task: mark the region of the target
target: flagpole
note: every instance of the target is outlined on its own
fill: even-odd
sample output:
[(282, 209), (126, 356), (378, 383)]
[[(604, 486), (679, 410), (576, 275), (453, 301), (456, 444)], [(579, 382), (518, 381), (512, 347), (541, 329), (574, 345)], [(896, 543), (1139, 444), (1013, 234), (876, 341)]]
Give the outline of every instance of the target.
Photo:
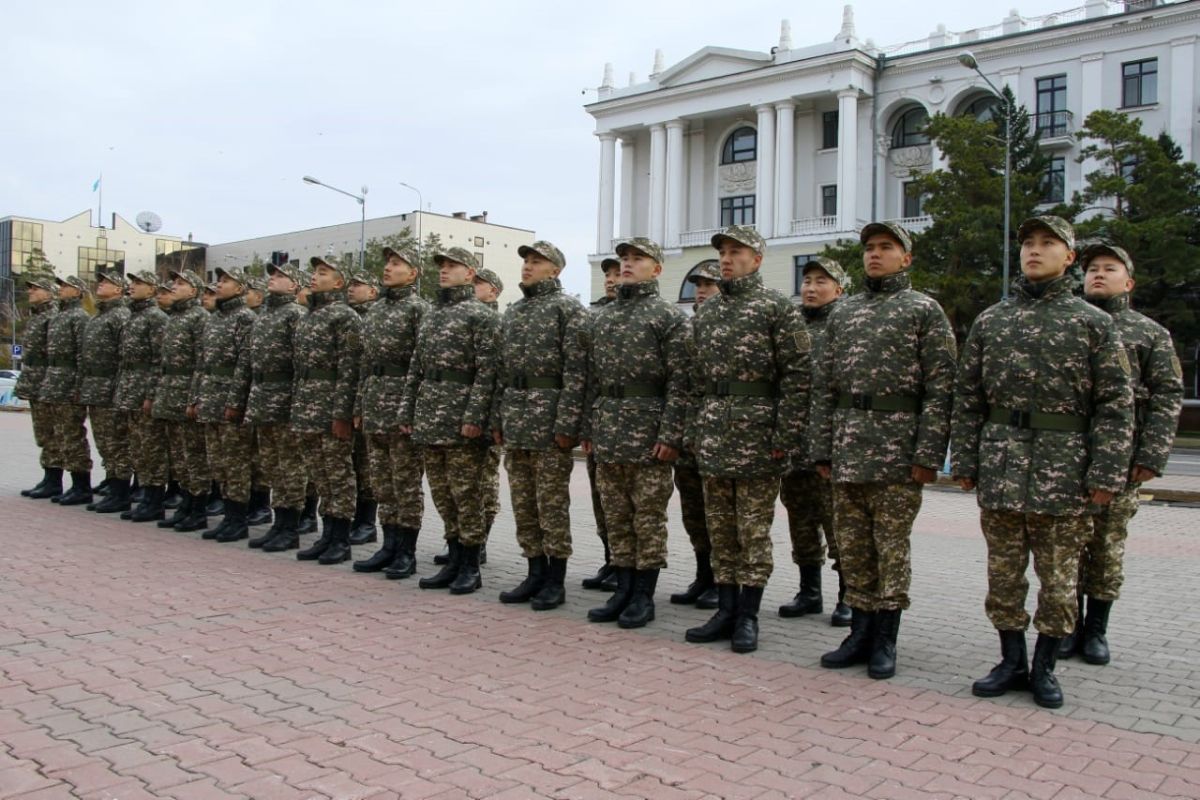
[(101, 173), (97, 183), (98, 187), (98, 227), (104, 228), (103, 221), (102, 205), (103, 197), (102, 174)]

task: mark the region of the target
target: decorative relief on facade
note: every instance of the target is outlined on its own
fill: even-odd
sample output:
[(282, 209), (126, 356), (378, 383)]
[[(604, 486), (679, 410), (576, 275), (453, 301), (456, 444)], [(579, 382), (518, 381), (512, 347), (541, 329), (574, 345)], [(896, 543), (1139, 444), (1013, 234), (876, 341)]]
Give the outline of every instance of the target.
[(928, 144), (908, 147), (893, 148), (888, 152), (889, 171), (892, 176), (900, 178), (909, 176), (914, 169), (919, 171), (931, 165), (931, 148)]
[(719, 191), (721, 195), (743, 195), (755, 193), (756, 185), (756, 162), (750, 161), (723, 165), (719, 166)]

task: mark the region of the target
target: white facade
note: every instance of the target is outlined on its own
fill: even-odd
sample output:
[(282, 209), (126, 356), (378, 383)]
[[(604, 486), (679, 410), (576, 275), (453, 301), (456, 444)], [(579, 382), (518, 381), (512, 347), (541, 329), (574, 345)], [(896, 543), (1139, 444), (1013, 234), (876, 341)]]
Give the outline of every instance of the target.
[[(1096, 108), (1119, 109), (1139, 119), (1146, 134), (1170, 133), (1190, 161), (1200, 154), (1198, 63), (1200, 55), (1200, 0), (1173, 3), (1088, 1), (1086, 6), (1035, 20), (1011, 15), (994, 27), (951, 34), (940, 25), (926, 40), (883, 49), (857, 39), (850, 6), (835, 40), (794, 50), (786, 20), (777, 46), (768, 53), (708, 46), (639, 84), (615, 89), (607, 67), (597, 102), (588, 106), (600, 145), (599, 205), (595, 261), (612, 252), (614, 239), (647, 235), (665, 245), (663, 294), (674, 297), (691, 267), (711, 256), (710, 235), (748, 204), (753, 206), (754, 224), (769, 242), (763, 273), (768, 285), (793, 295), (794, 264), (839, 239), (853, 237), (866, 220), (897, 219), (917, 230), (929, 223), (903, 191), (911, 171), (937, 168), (941, 156), (919, 136), (894, 137), (906, 114), (963, 114), (973, 102), (993, 96), (983, 80), (956, 60), (961, 51), (971, 50), (984, 74), (997, 86), (1009, 86), (1043, 130), (1042, 147), (1058, 159), (1064, 200), (1080, 189), (1090, 165), (1076, 163), (1079, 148), (1073, 136), (1084, 118)], [(735, 131), (750, 129), (756, 142), (752, 159), (722, 158)], [(602, 293), (602, 277), (593, 269), (593, 297)], [(1126, 70), (1143, 75), (1126, 81)]]

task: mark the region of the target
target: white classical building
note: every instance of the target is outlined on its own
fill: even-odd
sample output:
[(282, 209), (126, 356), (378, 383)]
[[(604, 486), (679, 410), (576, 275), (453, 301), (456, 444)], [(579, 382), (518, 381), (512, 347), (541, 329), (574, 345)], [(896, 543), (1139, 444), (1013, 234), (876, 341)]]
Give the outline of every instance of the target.
[[(1200, 0), (1121, 2), (1087, 0), (1085, 6), (1038, 18), (1024, 18), (1014, 11), (998, 25), (956, 33), (940, 25), (927, 39), (882, 49), (858, 39), (851, 6), (845, 8), (842, 28), (830, 42), (795, 47), (785, 20), (778, 45), (766, 53), (707, 46), (666, 69), (659, 52), (650, 79), (617, 89), (607, 64), (598, 100), (585, 108), (594, 117), (600, 146), (599, 206), (595, 262), (612, 252), (615, 240), (646, 234), (665, 245), (663, 295), (689, 299), (688, 272), (713, 254), (708, 240), (718, 227), (733, 223), (754, 224), (769, 242), (763, 273), (769, 286), (794, 295), (799, 267), (826, 244), (853, 236), (866, 221), (887, 218), (917, 230), (928, 224), (919, 199), (904, 192), (912, 171), (934, 169), (942, 159), (920, 130), (932, 113), (987, 115), (997, 101), (984, 80), (957, 60), (964, 49), (972, 52), (982, 72), (998, 87), (1007, 86), (1033, 116), (1051, 160), (1044, 187), (1046, 203), (1067, 199), (1081, 186), (1089, 165), (1076, 163), (1079, 147), (1073, 135), (1084, 118), (1095, 109), (1119, 109), (1141, 119), (1146, 134), (1170, 133), (1190, 161), (1200, 152), (1197, 80)], [(593, 269), (593, 297), (602, 292), (600, 272)]]

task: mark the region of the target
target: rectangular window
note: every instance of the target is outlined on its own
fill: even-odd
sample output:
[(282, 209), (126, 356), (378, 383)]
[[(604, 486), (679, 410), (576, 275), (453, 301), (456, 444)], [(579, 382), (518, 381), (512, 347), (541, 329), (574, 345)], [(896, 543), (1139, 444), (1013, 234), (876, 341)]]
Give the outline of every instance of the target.
[(821, 186), (821, 216), (836, 216), (838, 199), (837, 196), (837, 184)]
[(1046, 203), (1060, 203), (1065, 201), (1065, 156), (1052, 156), (1049, 160), (1046, 172), (1043, 179), (1042, 188), (1042, 201)]
[(1138, 61), (1123, 63), (1122, 68), (1122, 107), (1133, 107), (1157, 103), (1157, 59), (1147, 59)]
[(755, 196), (750, 194), (745, 196), (728, 197), (720, 199), (720, 208), (721, 226), (738, 225), (753, 225), (755, 221)]
[(1050, 77), (1038, 78), (1036, 82), (1037, 112), (1037, 129), (1042, 136), (1062, 136), (1067, 134), (1068, 113), (1067, 108), (1067, 75), (1059, 75)]
[(915, 192), (916, 182), (909, 181), (903, 183), (902, 190), (903, 194), (902, 201), (902, 216), (906, 218), (918, 217), (924, 215), (923, 205), (925, 197), (922, 193)]
[(822, 149), (835, 149), (838, 145), (838, 132), (839, 122), (838, 111), (825, 111), (822, 116)]
[(793, 257), (793, 295), (798, 297), (801, 293), (803, 282), (803, 272), (804, 266), (813, 258), (808, 255), (797, 255)]

